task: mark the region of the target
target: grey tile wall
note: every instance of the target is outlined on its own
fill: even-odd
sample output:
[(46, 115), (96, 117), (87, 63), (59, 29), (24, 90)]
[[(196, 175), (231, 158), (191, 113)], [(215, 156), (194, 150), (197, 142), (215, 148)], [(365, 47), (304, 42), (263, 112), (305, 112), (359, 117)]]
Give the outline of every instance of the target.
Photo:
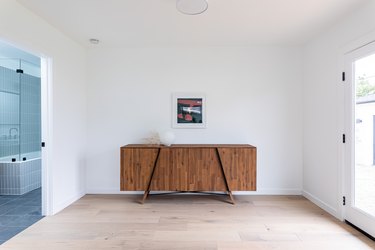
[(9, 69), (4, 67), (0, 67), (0, 90), (8, 92), (18, 93), (20, 92), (19, 75), (15, 70)]
[(11, 155), (15, 155), (19, 154), (20, 148), (19, 144), (20, 120), (20, 75), (13, 70), (2, 67), (0, 67), (0, 158)]
[(0, 67), (0, 158), (7, 156), (19, 155), (21, 157), (16, 157), (16, 160), (21, 160), (24, 154), (31, 152), (40, 151), (41, 135), (41, 78), (30, 75), (17, 73), (13, 70), (2, 67)]
[(21, 124), (20, 129), (21, 137), (20, 144), (20, 148), (21, 158), (23, 158), (22, 154), (26, 154), (30, 152), (40, 151), (41, 137), (41, 81), (39, 77), (32, 76), (27, 74), (21, 74), (21, 95), (20, 120)]

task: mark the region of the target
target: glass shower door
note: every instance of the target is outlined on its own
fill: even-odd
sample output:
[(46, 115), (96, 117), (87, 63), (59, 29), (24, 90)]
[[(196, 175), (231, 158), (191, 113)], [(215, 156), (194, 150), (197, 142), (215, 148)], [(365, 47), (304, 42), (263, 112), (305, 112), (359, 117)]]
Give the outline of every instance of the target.
[(21, 67), (23, 72), (20, 75), (20, 131), (21, 138), (20, 143), (20, 156), (23, 161), (31, 159), (40, 158), (41, 156), (41, 89), (40, 66), (21, 60)]
[(20, 74), (16, 72), (20, 65), (20, 60), (16, 59), (0, 59), (0, 162), (5, 162), (20, 161)]

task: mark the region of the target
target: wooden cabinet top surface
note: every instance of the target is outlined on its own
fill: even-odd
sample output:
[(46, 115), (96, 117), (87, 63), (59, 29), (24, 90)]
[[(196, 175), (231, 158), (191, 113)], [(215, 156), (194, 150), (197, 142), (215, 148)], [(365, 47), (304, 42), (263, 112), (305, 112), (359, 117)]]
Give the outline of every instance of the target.
[(159, 145), (145, 144), (130, 144), (120, 147), (123, 148), (255, 148), (257, 147), (247, 144), (173, 144), (170, 146)]

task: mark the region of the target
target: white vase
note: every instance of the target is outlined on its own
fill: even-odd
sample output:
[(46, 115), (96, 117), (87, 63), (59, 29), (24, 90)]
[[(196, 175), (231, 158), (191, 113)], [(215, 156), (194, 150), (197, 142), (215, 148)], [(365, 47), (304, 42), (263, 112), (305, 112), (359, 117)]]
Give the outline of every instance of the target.
[(164, 146), (169, 146), (174, 142), (175, 138), (175, 136), (173, 132), (171, 132), (167, 131), (169, 132), (165, 132), (161, 134), (160, 135), (160, 140), (161, 144), (166, 145)]

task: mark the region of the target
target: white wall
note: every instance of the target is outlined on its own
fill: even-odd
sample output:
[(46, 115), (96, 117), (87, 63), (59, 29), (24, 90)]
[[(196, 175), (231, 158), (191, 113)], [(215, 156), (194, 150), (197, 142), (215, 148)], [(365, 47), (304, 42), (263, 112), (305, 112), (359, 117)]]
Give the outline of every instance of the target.
[(342, 127), (343, 123), (342, 117), (344, 105), (342, 91), (343, 85), (340, 81), (341, 73), (340, 60), (343, 49), (345, 47), (353, 41), (370, 32), (375, 30), (375, 1), (369, 1), (369, 3), (350, 15), (323, 34), (313, 40), (306, 45), (304, 51), (304, 67), (303, 108), (304, 112), (303, 127), (304, 140), (303, 147), (303, 187), (305, 195), (325, 209), (338, 217), (341, 217), (342, 167), (341, 157), (342, 151), (341, 135), (343, 131)]
[[(258, 147), (258, 193), (299, 193), (302, 187), (302, 161), (303, 165), (303, 193), (336, 216), (340, 211), (341, 178), (340, 151), (341, 126), (340, 122), (341, 104), (340, 87), (338, 82), (340, 47), (375, 29), (375, 2), (371, 1), (365, 6), (325, 33), (308, 43), (305, 47), (302, 60), (299, 48), (256, 47), (182, 48), (93, 49), (88, 54), (88, 88), (86, 88), (86, 50), (47, 23), (12, 0), (0, 0), (0, 39), (40, 56), (51, 57), (53, 62), (53, 133), (53, 144), (48, 146), (52, 155), (50, 165), (52, 172), (54, 198), (53, 203), (53, 212), (57, 212), (85, 193), (85, 156), (86, 128), (89, 136), (87, 186), (88, 192), (116, 193), (119, 189), (119, 146), (140, 141), (152, 130), (162, 131), (171, 129), (171, 93), (179, 91), (191, 91), (206, 92), (208, 100), (208, 128), (197, 130), (174, 130), (177, 137), (176, 143), (249, 143)], [(88, 111), (86, 107), (86, 93), (88, 93)], [(300, 85), (303, 77), (303, 91)]]
[(52, 128), (52, 145), (47, 144), (50, 162), (48, 166), (51, 170), (53, 199), (52, 204), (52, 213), (56, 213), (84, 194), (85, 182), (85, 160), (87, 119), (86, 118), (86, 51), (79, 45), (68, 38), (43, 20), (26, 9), (13, 0), (0, 0), (0, 39), (36, 55), (51, 58), (53, 63), (52, 97)]
[(173, 129), (176, 136), (176, 143), (248, 143), (258, 147), (258, 193), (287, 194), (301, 193), (302, 185), (302, 153), (301, 60), (300, 50), (296, 48), (256, 47), (249, 48), (243, 47), (208, 47), (206, 48), (173, 48), (91, 49), (88, 55), (88, 111), (89, 131), (87, 173), (87, 192), (92, 193), (115, 193), (119, 191), (120, 175), (120, 146), (131, 143), (139, 143), (153, 130), (163, 131), (171, 129), (171, 96), (173, 92), (205, 92), (207, 97), (207, 129)]

